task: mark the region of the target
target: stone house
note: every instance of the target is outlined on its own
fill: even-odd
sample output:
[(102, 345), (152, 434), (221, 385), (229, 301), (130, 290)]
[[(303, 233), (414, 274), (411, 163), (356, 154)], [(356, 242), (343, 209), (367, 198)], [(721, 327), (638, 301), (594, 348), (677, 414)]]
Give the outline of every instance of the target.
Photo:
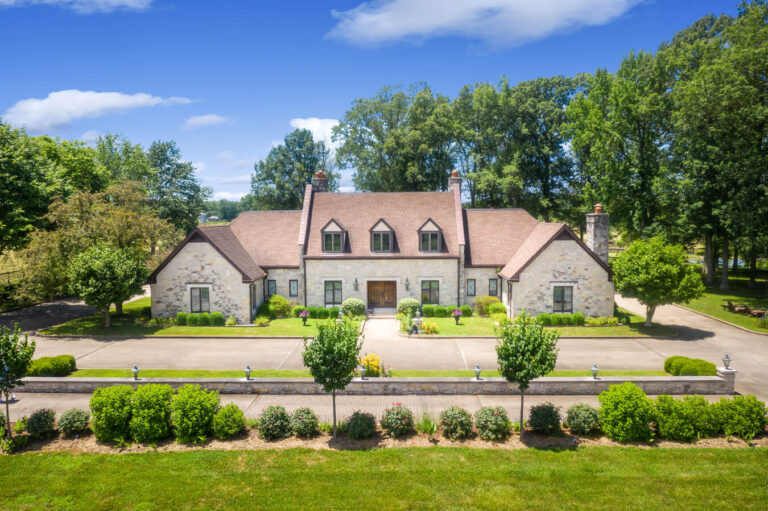
[(461, 203), (461, 179), (455, 171), (445, 192), (340, 193), (327, 192), (327, 178), (320, 172), (306, 188), (302, 211), (246, 211), (228, 225), (199, 226), (185, 238), (150, 276), (153, 316), (172, 316), (179, 312), (221, 311), (225, 316), (233, 315), (239, 322), (251, 322), (259, 305), (275, 293), (302, 305), (337, 306), (346, 298), (358, 297), (373, 309), (394, 309), (399, 299), (412, 296), (421, 302), (452, 306), (473, 303), (478, 296), (497, 295), (514, 317), (524, 309), (533, 315), (542, 312), (582, 312), (587, 316), (613, 315), (613, 285), (608, 264), (608, 217), (598, 205), (594, 214), (588, 214), (585, 244), (565, 224), (539, 222), (522, 209), (467, 209)]

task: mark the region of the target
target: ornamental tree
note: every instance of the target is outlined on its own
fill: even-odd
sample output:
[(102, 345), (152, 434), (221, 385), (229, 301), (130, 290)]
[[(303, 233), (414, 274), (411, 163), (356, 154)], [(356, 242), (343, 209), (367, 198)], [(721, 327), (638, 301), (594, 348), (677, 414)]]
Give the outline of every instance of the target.
[(144, 283), (147, 277), (147, 271), (140, 259), (136, 257), (133, 249), (119, 249), (108, 244), (98, 243), (75, 257), (68, 269), (68, 277), (70, 289), (88, 304), (95, 307), (104, 313), (105, 327), (110, 327), (110, 316), (109, 312), (111, 304), (121, 304), (132, 296), (141, 292)]
[(636, 240), (625, 251), (615, 258), (612, 264), (616, 289), (625, 297), (635, 298), (646, 307), (645, 327), (650, 327), (657, 306), (674, 303), (686, 303), (701, 296), (705, 289), (699, 274), (686, 260), (686, 252), (683, 246), (665, 244), (662, 239), (656, 237), (645, 240)]
[(521, 395), (520, 415), (521, 433), (524, 423), (524, 395), (532, 380), (545, 375), (554, 369), (557, 358), (558, 350), (556, 346), (559, 335), (555, 330), (547, 330), (524, 311), (517, 317), (511, 325), (500, 327), (497, 331), (498, 342), (496, 348), (499, 371), (508, 382), (517, 384)]
[(22, 379), (26, 374), (30, 363), (34, 354), (36, 345), (34, 341), (30, 343), (26, 334), (22, 340), (20, 336), (21, 331), (17, 322), (13, 329), (0, 326), (0, 393), (4, 394), (6, 406), (7, 434), (11, 439), (11, 432), (8, 394), (16, 387), (25, 385)]
[(324, 322), (317, 325), (318, 333), (311, 341), (308, 337), (304, 337), (304, 343), (303, 362), (316, 382), (323, 386), (324, 392), (331, 392), (333, 404), (333, 434), (336, 435), (336, 392), (343, 389), (351, 382), (362, 345), (362, 339), (355, 324), (348, 320), (339, 323)]

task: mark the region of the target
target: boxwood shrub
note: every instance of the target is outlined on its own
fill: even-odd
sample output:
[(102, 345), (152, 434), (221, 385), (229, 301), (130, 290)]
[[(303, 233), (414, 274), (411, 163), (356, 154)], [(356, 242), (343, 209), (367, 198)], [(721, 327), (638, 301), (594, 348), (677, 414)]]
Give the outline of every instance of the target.
[(210, 326), (211, 324), (210, 317), (210, 313), (206, 312), (201, 312), (203, 313), (199, 313), (198, 320), (198, 325), (201, 326)]
[(484, 407), (479, 409), (475, 415), (475, 422), (480, 438), (487, 440), (498, 440), (506, 438), (509, 435), (511, 423), (505, 410), (501, 407)]
[(240, 407), (233, 403), (229, 403), (218, 410), (214, 416), (212, 428), (213, 434), (218, 438), (222, 440), (227, 440), (232, 438), (239, 434), (245, 429), (246, 421), (244, 414)]
[(619, 385), (613, 385), (599, 395), (601, 423), (603, 433), (608, 437), (619, 442), (647, 442), (654, 436), (650, 425), (654, 418), (654, 408), (652, 403), (646, 396), (643, 390), (631, 382), (626, 382)]
[(284, 318), (289, 317), (292, 311), (292, 304), (283, 296), (275, 294), (269, 298), (268, 307), (269, 314), (271, 318)]
[(26, 421), (26, 431), (32, 438), (39, 439), (46, 439), (53, 436), (55, 429), (55, 423), (56, 415), (54, 410), (50, 409), (39, 409), (32, 413)]
[(571, 314), (571, 324), (578, 326), (583, 326), (585, 323), (585, 318), (584, 314), (580, 312), (576, 312), (576, 313)]
[(434, 317), (435, 315), (435, 306), (431, 304), (424, 304), (421, 309), (422, 311), (422, 316), (425, 317)]
[(84, 433), (88, 429), (90, 417), (87, 411), (75, 408), (66, 411), (62, 413), (57, 422), (58, 428), (64, 436), (72, 436)]
[(349, 437), (356, 440), (369, 438), (375, 433), (376, 427), (376, 421), (373, 415), (369, 413), (360, 411), (356, 411), (346, 420), (346, 428)]
[(171, 426), (170, 420), (171, 410), (171, 402), (174, 392), (170, 385), (156, 384), (138, 385), (138, 387), (131, 397), (131, 412), (130, 429), (131, 435), (137, 442), (146, 443), (153, 443), (170, 436)]
[(180, 325), (182, 326), (187, 325), (187, 320), (188, 314), (185, 312), (177, 312), (176, 317), (176, 325)]
[(465, 304), (460, 307), (459, 307), (462, 313), (462, 317), (471, 317), (473, 313), (472, 307), (466, 304)]
[(117, 441), (125, 441), (130, 438), (131, 402), (131, 398), (134, 392), (131, 386), (125, 385), (97, 388), (90, 400), (90, 406), (92, 426), (96, 439), (102, 442)]
[(445, 436), (453, 440), (468, 438), (472, 432), (473, 422), (471, 414), (466, 410), (456, 405), (442, 411), (440, 415), (440, 423), (443, 428), (443, 432)]
[(587, 404), (576, 404), (569, 408), (566, 415), (566, 421), (571, 433), (577, 435), (586, 435), (600, 431), (600, 415), (597, 409)]
[(311, 409), (305, 407), (296, 409), (291, 415), (290, 422), (292, 433), (299, 437), (309, 437), (315, 434), (318, 430), (319, 422), (317, 416)]
[(696, 359), (680, 356), (675, 356), (665, 359), (664, 366), (665, 371), (675, 376), (715, 376), (717, 372), (715, 364), (701, 359)]
[(365, 314), (366, 308), (365, 303), (361, 300), (357, 298), (348, 298), (343, 301), (341, 307), (342, 311), (345, 316), (357, 316)]
[(224, 326), (225, 322), (225, 319), (222, 313), (218, 311), (217, 311), (210, 313), (210, 325), (215, 326)]
[(722, 432), (727, 435), (739, 437), (748, 442), (757, 435), (765, 431), (766, 425), (766, 407), (764, 402), (758, 400), (752, 395), (736, 396), (731, 399), (722, 398), (719, 402), (713, 405), (713, 411)]
[(381, 423), (382, 429), (389, 435), (395, 437), (403, 436), (412, 433), (415, 425), (413, 415), (410, 409), (399, 404), (395, 405), (385, 410), (382, 416)]
[(507, 310), (504, 304), (500, 302), (493, 302), (488, 305), (488, 315), (491, 315), (501, 313), (506, 314)]
[(297, 305), (292, 308), (291, 314), (293, 318), (300, 318), (300, 313), (308, 309), (307, 308), (307, 307), (299, 305)]
[(494, 296), (486, 295), (484, 296), (480, 296), (475, 299), (474, 309), (478, 312), (478, 315), (484, 316), (488, 316), (489, 312), (489, 307), (491, 303), (500, 303), (499, 297)]
[(266, 441), (271, 441), (286, 438), (291, 435), (291, 424), (290, 417), (285, 408), (281, 406), (269, 406), (263, 412), (259, 420), (259, 437)]
[(197, 313), (191, 313), (187, 315), (186, 320), (186, 324), (189, 326), (197, 326), (199, 323), (199, 319), (200, 315)]
[(211, 390), (204, 390), (198, 385), (186, 384), (179, 388), (171, 401), (171, 421), (173, 432), (177, 440), (182, 443), (192, 443), (203, 442), (209, 437), (212, 430), (213, 418), (219, 407), (219, 397), (218, 392)]
[(403, 314), (407, 314), (411, 316), (415, 316), (416, 311), (420, 309), (421, 305), (417, 299), (413, 298), (404, 298), (399, 300), (397, 306), (397, 312)]
[(76, 370), (76, 361), (73, 355), (60, 355), (52, 357), (42, 357), (31, 361), (27, 371), (27, 376), (65, 376)]
[(534, 432), (549, 435), (561, 434), (561, 418), (558, 408), (550, 402), (546, 402), (541, 404), (533, 406), (530, 411), (529, 424)]
[(438, 318), (440, 318), (449, 317), (451, 313), (451, 310), (446, 306), (437, 305), (434, 309), (434, 316)]
[(548, 313), (540, 313), (535, 316), (538, 323), (542, 325), (547, 326), (552, 325), (551, 315)]
[(337, 319), (339, 315), (339, 313), (341, 309), (340, 307), (331, 307), (329, 308), (328, 309), (328, 318), (331, 319)]

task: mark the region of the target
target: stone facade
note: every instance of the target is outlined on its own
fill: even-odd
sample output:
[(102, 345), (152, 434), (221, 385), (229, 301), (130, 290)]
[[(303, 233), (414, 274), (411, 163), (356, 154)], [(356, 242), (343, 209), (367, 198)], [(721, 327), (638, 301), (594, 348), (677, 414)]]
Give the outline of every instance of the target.
[(504, 302), (514, 316), (519, 315), (524, 308), (528, 314), (551, 313), (553, 306), (553, 294), (555, 286), (573, 286), (573, 312), (581, 312), (586, 316), (613, 316), (613, 285), (606, 270), (602, 267), (574, 240), (555, 240), (522, 271), (518, 282), (512, 282), (511, 303), (507, 290), (507, 281), (503, 282)]
[[(502, 280), (497, 274), (498, 268), (464, 268), (464, 280), (463, 289), (465, 296), (463, 303), (473, 306), (477, 297), (489, 295), (489, 279), (497, 279), (497, 297), (501, 298), (501, 284)], [(467, 280), (475, 279), (475, 296), (466, 295), (467, 289)]]
[[(591, 214), (586, 214), (586, 221), (585, 244), (600, 258), (606, 263), (608, 263), (610, 226), (609, 221), (609, 215), (605, 213), (598, 213), (598, 208), (596, 208), (596, 212)], [(603, 211), (600, 206), (599, 211)]]
[[(298, 268), (270, 268), (265, 270), (268, 276), (264, 280), (264, 294), (259, 299), (264, 299), (268, 290), (268, 280), (274, 280), (276, 285), (276, 294), (280, 295), (292, 302), (295, 301), (303, 304), (303, 278)], [(296, 280), (298, 292), (296, 296), (290, 296), (290, 280)]]
[(251, 319), (251, 284), (242, 282), (242, 275), (207, 242), (190, 242), (185, 245), (157, 276), (156, 283), (151, 284), (152, 310), (152, 317), (173, 317), (178, 312), (191, 312), (190, 287), (207, 287), (209, 291), (210, 311), (221, 311), (225, 317), (232, 315), (241, 323), (248, 323)]
[[(358, 298), (367, 304), (366, 281), (396, 281), (397, 300), (408, 297), (420, 299), (421, 280), (439, 280), (439, 299), (441, 305), (457, 305), (457, 297), (459, 260), (455, 259), (392, 259), (380, 258), (378, 259), (305, 259), (307, 282), (307, 306), (325, 306), (324, 282), (328, 280), (340, 280), (342, 284), (342, 300), (352, 297)], [(358, 290), (354, 289), (355, 278), (358, 282)], [(408, 289), (404, 288), (407, 279)]]

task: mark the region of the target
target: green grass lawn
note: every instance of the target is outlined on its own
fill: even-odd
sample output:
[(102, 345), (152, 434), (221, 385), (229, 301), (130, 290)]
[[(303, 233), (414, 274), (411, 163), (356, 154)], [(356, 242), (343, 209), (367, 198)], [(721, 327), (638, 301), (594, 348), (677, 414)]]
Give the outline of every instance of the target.
[(768, 293), (764, 282), (758, 281), (756, 289), (747, 288), (747, 279), (743, 277), (731, 278), (729, 282), (731, 290), (718, 290), (719, 276), (717, 276), (715, 285), (707, 287), (706, 293), (702, 297), (684, 305), (689, 308), (738, 325), (751, 330), (768, 333), (768, 329), (758, 327), (755, 318), (748, 316), (731, 312), (721, 307), (729, 301), (735, 304), (745, 304), (753, 308), (768, 310)]
[[(167, 369), (146, 369), (140, 371), (140, 377), (151, 378), (243, 378), (245, 373), (241, 370), (189, 370)], [(392, 376), (399, 377), (474, 377), (475, 373), (471, 370), (392, 370)], [(80, 369), (68, 376), (73, 377), (133, 377), (130, 369)], [(251, 378), (286, 378), (307, 377), (311, 376), (308, 370), (252, 370)], [(643, 370), (600, 370), (600, 376), (664, 376), (668, 374), (663, 371)], [(591, 370), (556, 370), (546, 375), (559, 377), (566, 376), (591, 376)], [(496, 370), (482, 372), (482, 376), (488, 377), (501, 376)]]
[[(118, 336), (197, 336), (201, 337), (232, 336), (287, 336), (298, 337), (315, 335), (317, 331), (316, 325), (325, 320), (309, 319), (306, 326), (302, 325), (302, 320), (298, 318), (275, 319), (267, 327), (260, 327), (250, 326), (244, 327), (208, 326), (144, 326), (136, 324), (136, 320), (140, 318), (145, 307), (150, 307), (150, 298), (146, 297), (123, 305), (123, 316), (113, 316), (111, 328), (103, 328), (103, 315), (97, 314), (77, 319), (45, 329), (42, 333), (48, 335), (82, 335), (105, 336), (113, 335)], [(356, 324), (360, 325), (360, 320), (355, 320)]]
[[(584, 326), (567, 326), (549, 327), (559, 332), (561, 336), (572, 337), (609, 337), (642, 336), (664, 337), (674, 335), (674, 329), (661, 325), (657, 325), (647, 328), (642, 325), (644, 319), (632, 314), (631, 325), (625, 326), (588, 327)], [(453, 318), (425, 318), (424, 322), (429, 321), (436, 323), (438, 327), (438, 336), (452, 337), (469, 336), (495, 336), (494, 322), (491, 318), (474, 316), (467, 318), (461, 318), (457, 326)]]
[(425, 448), (396, 448), (361, 451), (290, 449), (286, 450), (157, 452), (119, 455), (101, 454), (35, 453), (0, 457), (0, 501), (6, 510), (61, 509), (142, 509), (274, 509), (287, 510), (363, 508), (397, 510), (521, 509), (525, 511), (559, 509), (718, 509), (735, 506), (739, 509), (764, 509), (768, 493), (768, 449), (649, 449), (614, 447), (592, 447), (569, 450), (507, 450), (429, 447)]

